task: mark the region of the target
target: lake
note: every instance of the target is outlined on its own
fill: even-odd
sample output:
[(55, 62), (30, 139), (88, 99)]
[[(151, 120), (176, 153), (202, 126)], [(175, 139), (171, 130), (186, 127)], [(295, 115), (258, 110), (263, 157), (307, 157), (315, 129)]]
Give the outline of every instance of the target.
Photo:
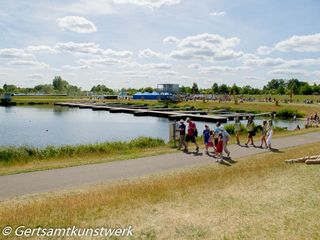
[[(133, 139), (140, 136), (147, 136), (160, 138), (168, 141), (169, 137), (169, 127), (170, 123), (168, 119), (152, 117), (136, 117), (130, 114), (118, 113), (110, 113), (107, 111), (93, 111), (90, 109), (83, 109), (63, 107), (54, 107), (50, 108), (40, 107), (26, 107), (18, 106), (16, 107), (0, 107), (0, 146), (6, 146), (10, 145), (19, 146), (23, 145), (40, 146), (54, 145), (55, 146), (70, 144), (84, 144), (118, 140), (125, 141)], [(297, 124), (304, 125), (299, 122), (282, 121), (275, 121), (275, 125), (294, 129)], [(200, 134), (202, 131), (204, 123), (198, 122), (197, 124)], [(209, 123), (210, 128), (214, 126), (214, 123)], [(262, 120), (256, 120), (257, 125)]]

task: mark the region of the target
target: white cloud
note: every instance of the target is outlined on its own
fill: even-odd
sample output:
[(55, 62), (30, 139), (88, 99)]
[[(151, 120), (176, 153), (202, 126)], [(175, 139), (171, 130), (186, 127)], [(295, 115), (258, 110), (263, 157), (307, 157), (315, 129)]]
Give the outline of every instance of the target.
[(16, 61), (12, 61), (8, 63), (8, 65), (17, 66), (25, 67), (36, 68), (49, 68), (49, 66), (45, 63), (36, 61), (24, 60), (14, 60)]
[(260, 58), (256, 56), (252, 56), (245, 58), (244, 63), (245, 64), (251, 66), (263, 66), (272, 67), (282, 65), (286, 63), (287, 61), (287, 60), (280, 58)]
[(158, 64), (152, 63), (154, 64), (146, 64), (142, 65), (144, 68), (158, 70), (168, 70), (172, 68), (172, 65), (171, 64), (161, 63), (156, 63)]
[(34, 80), (39, 80), (44, 79), (44, 76), (41, 74), (31, 74), (26, 76), (28, 77), (26, 78)]
[(168, 44), (176, 44), (180, 42), (181, 41), (177, 38), (173, 36), (169, 36), (163, 39), (163, 43)]
[(276, 44), (272, 47), (265, 46), (261, 46), (257, 49), (257, 53), (261, 55), (265, 55), (269, 54), (274, 51), (287, 52), (320, 52), (320, 33), (316, 33), (318, 34), (307, 35), (297, 36), (293, 36), (283, 41), (281, 41)]
[(112, 1), (116, 4), (133, 4), (135, 5), (148, 7), (153, 8), (159, 8), (165, 5), (169, 6), (178, 4), (182, 1), (180, 0), (114, 0)]
[(67, 29), (68, 30), (79, 33), (89, 33), (96, 32), (97, 30), (96, 26), (90, 21), (82, 17), (76, 16), (68, 16), (61, 18), (57, 19), (58, 26), (63, 30)]
[(86, 54), (99, 56), (103, 57), (114, 58), (128, 58), (132, 57), (133, 53), (130, 51), (117, 51), (110, 49), (103, 49), (97, 44), (90, 42), (92, 43), (81, 43), (68, 42), (64, 43), (57, 43), (55, 47), (56, 49), (62, 51), (66, 51), (75, 54)]
[(290, 38), (280, 42), (275, 45), (274, 49), (279, 51), (286, 52), (292, 51), (301, 52), (319, 52), (320, 50), (320, 33), (316, 33), (318, 34), (309, 35), (297, 36), (293, 36)]
[(6, 48), (4, 49), (0, 49), (0, 58), (11, 59), (22, 59), (20, 58), (27, 59), (34, 59), (35, 57), (34, 55), (26, 53), (24, 50), (15, 48)]
[(297, 76), (295, 75), (307, 76), (311, 74), (307, 71), (302, 69), (276, 69), (271, 71), (268, 73), (272, 75), (283, 76)]
[(187, 66), (189, 67), (187, 68), (194, 69), (200, 69), (201, 66), (198, 64), (191, 64)]
[(31, 45), (26, 48), (27, 51), (33, 53), (56, 53), (57, 51), (53, 48), (49, 46), (43, 45), (39, 45), (35, 46)]
[(98, 58), (96, 59), (81, 59), (77, 62), (81, 65), (81, 68), (89, 68), (103, 66), (112, 66), (117, 65), (121, 63), (124, 63), (119, 60), (111, 58)]
[(116, 51), (111, 49), (107, 49), (102, 51), (102, 54), (107, 57), (122, 58), (128, 58), (132, 57), (133, 53), (130, 51)]
[(273, 50), (273, 49), (267, 46), (260, 46), (257, 50), (257, 54), (262, 55), (266, 55), (270, 54)]
[(166, 57), (161, 53), (159, 53), (154, 51), (150, 49), (142, 49), (144, 50), (140, 50), (139, 53), (139, 57), (150, 58), (161, 58), (159, 59)]
[(241, 52), (237, 52), (231, 49), (240, 44), (240, 39), (235, 37), (231, 38), (225, 38), (221, 36), (216, 34), (211, 34), (205, 33), (200, 35), (190, 36), (181, 40), (176, 50), (175, 50), (170, 53), (170, 57), (177, 59), (181, 59), (188, 60), (193, 59), (212, 60), (216, 60), (220, 61), (225, 60), (233, 60), (241, 57), (244, 54)]
[(112, 0), (80, 0), (82, 1), (77, 1), (76, 3), (65, 6), (62, 10), (74, 13), (87, 15), (85, 14), (96, 15), (106, 15), (114, 13), (114, 5)]
[(73, 53), (90, 54), (98, 54), (102, 55), (102, 49), (100, 49), (98, 44), (92, 43), (81, 43), (67, 42), (65, 43), (57, 43), (55, 47), (55, 48), (59, 50), (66, 51)]
[(222, 17), (226, 15), (226, 12), (222, 11), (218, 12), (212, 12), (208, 15), (213, 16)]
[(231, 73), (241, 71), (251, 70), (251, 68), (244, 66), (233, 67), (227, 66), (212, 66), (208, 67), (201, 67), (200, 70), (201, 73), (217, 73), (221, 72), (226, 73)]

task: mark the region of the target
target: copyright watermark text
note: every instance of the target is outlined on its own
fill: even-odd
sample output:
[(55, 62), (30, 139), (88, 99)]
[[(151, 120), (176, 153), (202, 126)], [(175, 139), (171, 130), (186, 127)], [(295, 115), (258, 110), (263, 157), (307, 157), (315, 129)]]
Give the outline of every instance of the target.
[(2, 229), (2, 235), (5, 236), (29, 237), (35, 237), (33, 236), (44, 237), (57, 237), (61, 236), (72, 237), (111, 237), (113, 236), (118, 237), (133, 236), (134, 230), (131, 225), (125, 228), (107, 228), (103, 227), (95, 228), (79, 228), (75, 226), (64, 228), (45, 228), (39, 227), (35, 228), (31, 228), (24, 226), (19, 226), (16, 228), (12, 228), (11, 226), (7, 226)]

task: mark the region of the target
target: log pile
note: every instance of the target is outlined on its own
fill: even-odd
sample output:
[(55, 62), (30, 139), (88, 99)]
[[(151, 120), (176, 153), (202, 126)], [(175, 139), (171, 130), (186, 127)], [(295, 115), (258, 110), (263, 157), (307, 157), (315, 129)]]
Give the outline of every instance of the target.
[(293, 159), (289, 159), (284, 162), (288, 163), (298, 163), (315, 164), (320, 164), (320, 155), (317, 155), (313, 156), (309, 156)]

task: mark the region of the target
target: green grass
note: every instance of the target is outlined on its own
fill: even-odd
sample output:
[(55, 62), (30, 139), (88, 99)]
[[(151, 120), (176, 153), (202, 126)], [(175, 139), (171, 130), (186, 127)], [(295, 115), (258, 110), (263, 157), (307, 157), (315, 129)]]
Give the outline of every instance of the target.
[(39, 160), (47, 160), (52, 158), (65, 157), (74, 157), (86, 154), (96, 153), (101, 154), (108, 154), (124, 152), (129, 150), (158, 147), (166, 145), (164, 141), (160, 139), (156, 139), (148, 137), (139, 137), (139, 138), (126, 142), (119, 141), (117, 142), (108, 142), (92, 144), (71, 146), (73, 145), (66, 145), (59, 147), (52, 146), (48, 146), (44, 148), (40, 148), (28, 146), (16, 147), (4, 147), (0, 148), (0, 162), (10, 165), (20, 161), (25, 162), (36, 159)]
[(285, 164), (284, 159), (319, 154), (320, 142), (303, 146), (281, 150), (277, 153), (269, 152), (246, 158), (239, 159), (232, 167), (227, 167), (214, 162), (204, 167), (188, 169), (154, 176), (138, 180), (102, 185), (90, 188), (52, 194), (47, 194), (0, 202), (0, 226), (9, 225), (13, 227), (24, 225), (31, 227), (66, 227), (75, 225), (79, 227), (123, 226), (132, 225), (135, 230), (134, 239), (294, 239), (320, 239), (319, 231), (320, 199), (319, 195), (320, 187), (318, 183), (319, 173), (319, 166), (310, 166), (303, 164)]

